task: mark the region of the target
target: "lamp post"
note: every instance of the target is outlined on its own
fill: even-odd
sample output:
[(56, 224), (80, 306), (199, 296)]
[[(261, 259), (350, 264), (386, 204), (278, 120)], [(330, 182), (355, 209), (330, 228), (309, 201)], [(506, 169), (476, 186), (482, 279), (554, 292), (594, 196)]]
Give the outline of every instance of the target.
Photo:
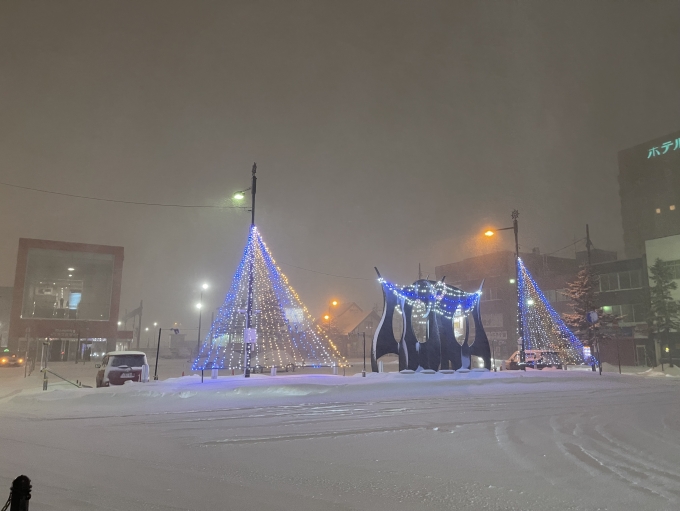
[[(519, 280), (521, 277), (519, 274), (519, 255), (518, 232), (518, 219), (519, 213), (516, 209), (511, 212), (511, 217), (513, 221), (513, 225), (509, 227), (488, 230), (484, 233), (486, 237), (491, 237), (498, 231), (513, 230), (515, 239), (515, 258), (516, 276), (518, 299), (518, 304), (520, 299)], [(521, 311), (518, 311), (518, 332), (521, 340), (520, 359), (520, 363), (522, 370), (526, 371), (525, 346), (523, 323)]]
[[(362, 377), (366, 377), (366, 349), (365, 351), (366, 345), (366, 335), (365, 331), (363, 332), (361, 332), (361, 333), (363, 337), (363, 364)], [(357, 335), (359, 335), (359, 332), (357, 332)]]
[(197, 340), (197, 356), (200, 351), (201, 339), (201, 328), (202, 318), (203, 296), (203, 292), (209, 288), (209, 284), (205, 283), (201, 285), (200, 300), (196, 305), (196, 306), (199, 311), (198, 331)]
[[(246, 314), (246, 326), (244, 334), (244, 377), (250, 378), (250, 360), (251, 342), (250, 331), (252, 323), (253, 290), (254, 280), (254, 257), (251, 256), (249, 263), (248, 294)], [(241, 200), (245, 198), (245, 192), (251, 190), (251, 232), (255, 226), (255, 213), (256, 183), (257, 179), (256, 174), (257, 166), (254, 162), (252, 169), (252, 183), (249, 189), (238, 192), (233, 196), (235, 200)]]
[(337, 306), (338, 304), (337, 300), (333, 300), (329, 303), (328, 308), (328, 312), (326, 316), (324, 317), (328, 322), (328, 335), (330, 338), (331, 330), (331, 306)]

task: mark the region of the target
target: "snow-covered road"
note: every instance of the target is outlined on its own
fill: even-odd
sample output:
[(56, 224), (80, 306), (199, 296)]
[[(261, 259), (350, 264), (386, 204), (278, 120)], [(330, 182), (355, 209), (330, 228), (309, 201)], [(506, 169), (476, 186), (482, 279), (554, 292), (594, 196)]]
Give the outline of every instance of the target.
[(304, 375), (206, 380), (192, 377), (106, 389), (59, 388), (45, 393), (36, 390), (0, 391), (0, 487), (8, 488), (13, 477), (24, 473), (33, 479), (34, 495), (30, 509), (35, 510), (369, 510), (455, 509), (542, 510), (668, 510), (680, 508), (680, 378), (547, 371), (520, 373), (433, 375), (374, 374), (366, 378)]

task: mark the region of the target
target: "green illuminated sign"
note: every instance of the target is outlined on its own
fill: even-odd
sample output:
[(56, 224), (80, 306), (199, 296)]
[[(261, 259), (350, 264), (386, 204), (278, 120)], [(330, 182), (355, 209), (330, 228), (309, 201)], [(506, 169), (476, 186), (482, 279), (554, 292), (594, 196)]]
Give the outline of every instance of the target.
[(647, 158), (649, 159), (658, 156), (663, 155), (669, 152), (672, 145), (674, 151), (680, 150), (680, 138), (677, 138), (673, 141), (669, 141), (665, 142), (659, 147), (653, 147), (649, 149)]

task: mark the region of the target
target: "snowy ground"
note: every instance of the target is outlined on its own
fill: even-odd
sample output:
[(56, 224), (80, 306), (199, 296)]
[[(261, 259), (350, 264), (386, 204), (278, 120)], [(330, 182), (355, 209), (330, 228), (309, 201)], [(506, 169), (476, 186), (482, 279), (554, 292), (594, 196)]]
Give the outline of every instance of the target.
[(547, 371), (429, 375), (371, 374), (367, 377), (297, 374), (274, 377), (258, 375), (250, 379), (226, 377), (201, 383), (197, 376), (105, 389), (81, 389), (51, 382), (48, 393), (38, 389), (39, 375), (23, 380), (23, 370), (6, 369), (0, 376), (0, 488), (8, 488), (12, 479), (23, 472), (34, 480), (33, 510), (326, 510), (599, 510), (671, 510), (680, 507), (680, 377), (583, 372)]

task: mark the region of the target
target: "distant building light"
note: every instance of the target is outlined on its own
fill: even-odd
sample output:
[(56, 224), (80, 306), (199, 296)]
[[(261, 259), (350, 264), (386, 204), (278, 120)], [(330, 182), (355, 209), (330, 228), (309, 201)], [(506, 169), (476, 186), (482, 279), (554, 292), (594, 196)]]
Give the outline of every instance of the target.
[(656, 213), (659, 214), (661, 213), (661, 209), (660, 208), (656, 208)]
[(509, 278), (509, 283), (511, 284), (515, 284), (516, 282), (517, 281), (513, 278), (511, 278), (510, 280)]
[(669, 209), (672, 211), (674, 211), (676, 207), (675, 205), (670, 205)]

